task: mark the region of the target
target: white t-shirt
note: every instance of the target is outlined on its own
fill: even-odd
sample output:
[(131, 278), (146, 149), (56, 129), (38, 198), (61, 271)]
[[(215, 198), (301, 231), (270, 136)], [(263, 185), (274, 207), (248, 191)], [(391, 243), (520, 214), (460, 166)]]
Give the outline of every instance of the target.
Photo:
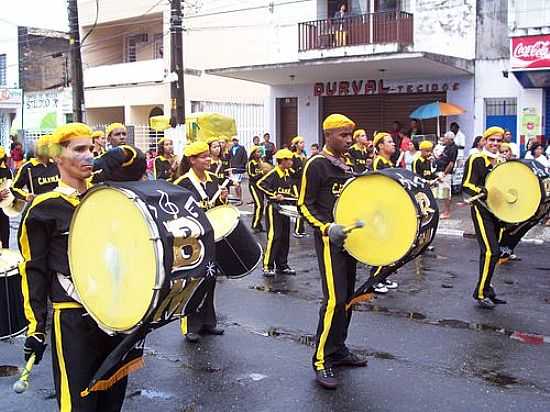
[(513, 158), (519, 159), (520, 157), (520, 151), (519, 147), (516, 143), (512, 142), (508, 143), (508, 144), (511, 148)]
[(478, 149), (474, 147), (469, 150), (468, 156), (470, 156), (474, 154), (478, 154), (482, 152)]
[(543, 153), (540, 156), (535, 159), (537, 161), (542, 164), (545, 168), (549, 168), (550, 166), (550, 162)]
[(455, 135), (454, 141), (456, 145), (460, 147), (464, 147), (465, 145), (466, 138), (464, 134), (461, 130), (458, 130), (456, 134)]

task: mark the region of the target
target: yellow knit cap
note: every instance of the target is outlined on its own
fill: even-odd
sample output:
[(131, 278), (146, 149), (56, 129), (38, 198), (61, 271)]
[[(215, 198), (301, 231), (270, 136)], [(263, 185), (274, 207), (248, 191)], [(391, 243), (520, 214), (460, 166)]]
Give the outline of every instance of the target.
[(378, 132), (374, 137), (373, 142), (375, 148), (385, 137), (390, 137), (392, 136), (388, 133), (386, 132)]
[(109, 136), (113, 130), (117, 129), (122, 128), (126, 130), (126, 127), (121, 123), (113, 123), (109, 125), (108, 125), (105, 131), (106, 135)]
[(85, 124), (81, 123), (68, 123), (68, 124), (58, 127), (54, 132), (50, 139), (50, 144), (59, 144), (70, 140), (76, 138), (91, 138), (93, 133), (90, 127)]
[(295, 137), (291, 140), (291, 144), (294, 145), (296, 145), (301, 142), (304, 142), (304, 138), (301, 136), (297, 136)]
[(205, 152), (209, 152), (209, 145), (205, 142), (201, 141), (197, 141), (189, 144), (184, 148), (184, 156), (189, 157), (196, 156), (200, 154)]
[(101, 138), (105, 136), (104, 132), (100, 130), (94, 130), (92, 134), (92, 139)]
[(42, 135), (36, 142), (36, 148), (39, 149), (44, 147), (48, 147), (48, 146), (50, 143), (52, 136), (53, 135)]
[(0, 146), (0, 159), (3, 159), (6, 155), (6, 151), (4, 147), (2, 146)]
[(505, 133), (504, 129), (500, 127), (496, 126), (494, 126), (489, 128), (483, 133), (483, 137), (486, 138), (487, 138), (496, 134), (499, 134), (504, 135)]
[(252, 146), (250, 150), (250, 154), (252, 154), (256, 151), (260, 149), (260, 146), (253, 145), (255, 146)]
[(363, 129), (358, 129), (356, 130), (355, 130), (353, 134), (353, 137), (354, 141), (358, 137), (360, 133), (364, 133), (366, 136), (366, 131)]
[(429, 141), (425, 140), (421, 142), (420, 141), (419, 148), (421, 150), (425, 149), (430, 150), (433, 148), (433, 143)]
[(323, 130), (327, 130), (340, 128), (348, 126), (355, 128), (355, 124), (352, 120), (345, 116), (340, 114), (330, 114), (323, 122)]
[(511, 150), (511, 145), (506, 142), (504, 142), (500, 144), (500, 148), (501, 150), (503, 149), (507, 149), (511, 151), (512, 149)]
[(276, 160), (291, 159), (293, 158), (293, 154), (290, 150), (285, 148), (286, 149), (281, 149), (276, 152), (274, 157), (275, 157)]

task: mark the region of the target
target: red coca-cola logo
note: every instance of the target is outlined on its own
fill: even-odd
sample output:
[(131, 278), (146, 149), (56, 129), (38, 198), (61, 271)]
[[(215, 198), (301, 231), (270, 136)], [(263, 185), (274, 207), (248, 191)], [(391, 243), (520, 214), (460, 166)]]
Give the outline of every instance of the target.
[(535, 68), (550, 67), (550, 36), (544, 35), (539, 36), (535, 36), (516, 38), (512, 38), (512, 66), (516, 68)]
[(550, 57), (550, 41), (538, 41), (533, 44), (526, 44), (522, 42), (516, 45), (513, 51), (513, 56), (520, 59), (525, 60), (543, 59)]

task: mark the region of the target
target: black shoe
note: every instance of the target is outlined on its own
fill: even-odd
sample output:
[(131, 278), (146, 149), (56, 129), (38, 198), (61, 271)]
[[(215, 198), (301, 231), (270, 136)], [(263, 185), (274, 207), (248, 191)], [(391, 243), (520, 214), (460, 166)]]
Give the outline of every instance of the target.
[(495, 305), (491, 299), (487, 298), (482, 298), (484, 299), (476, 299), (479, 307), (485, 309), (494, 309)]
[(197, 333), (189, 332), (191, 333), (187, 333), (185, 336), (186, 341), (190, 343), (196, 343), (200, 341), (200, 337)]
[(261, 228), (252, 228), (254, 234), (260, 233), (264, 230)]
[(286, 275), (296, 276), (296, 271), (290, 267), (286, 266), (288, 267), (281, 268), (277, 268), (276, 272), (277, 274)]
[(206, 335), (223, 335), (224, 333), (224, 329), (219, 328), (215, 327), (205, 327), (203, 328), (202, 328), (200, 333)]
[(489, 298), (495, 305), (498, 304), (507, 304), (507, 301), (500, 299), (496, 297), (491, 297)]
[(338, 381), (332, 369), (330, 368), (324, 368), (326, 369), (317, 370), (315, 371), (316, 375), (316, 380), (318, 384), (322, 387), (326, 389), (336, 389), (338, 385)]
[(347, 366), (352, 367), (364, 367), (368, 365), (368, 360), (355, 354), (349, 351), (346, 356), (340, 359), (334, 359), (332, 362), (333, 367), (343, 367)]
[(274, 277), (275, 275), (275, 271), (272, 269), (267, 268), (263, 270), (263, 276), (266, 277)]

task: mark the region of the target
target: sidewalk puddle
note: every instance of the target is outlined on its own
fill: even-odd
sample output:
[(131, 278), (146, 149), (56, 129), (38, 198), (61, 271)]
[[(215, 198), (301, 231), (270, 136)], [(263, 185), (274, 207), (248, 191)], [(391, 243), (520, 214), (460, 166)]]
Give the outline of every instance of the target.
[(0, 365), (0, 377), (9, 377), (17, 375), (19, 372), (19, 368), (15, 366), (9, 365)]
[(173, 395), (162, 392), (155, 390), (146, 389), (142, 389), (134, 392), (129, 395), (128, 394), (128, 398), (132, 398), (138, 396), (142, 396), (149, 399), (154, 400), (169, 400), (175, 397)]

